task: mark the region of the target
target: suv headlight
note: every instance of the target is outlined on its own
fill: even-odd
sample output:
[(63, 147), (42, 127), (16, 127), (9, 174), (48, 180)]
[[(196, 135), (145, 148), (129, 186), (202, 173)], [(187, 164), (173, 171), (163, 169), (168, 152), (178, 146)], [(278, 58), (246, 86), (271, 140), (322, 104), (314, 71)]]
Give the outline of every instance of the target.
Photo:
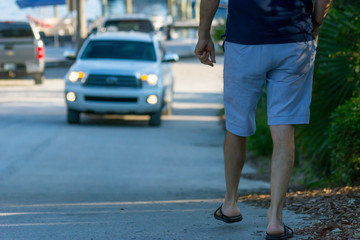
[(77, 82), (80, 78), (81, 79), (85, 77), (85, 73), (83, 72), (72, 71), (69, 75), (68, 78), (69, 81), (75, 83), (73, 82)]
[(155, 74), (144, 74), (141, 76), (141, 80), (144, 81), (148, 81), (146, 82), (150, 85), (156, 85), (158, 82), (158, 76)]

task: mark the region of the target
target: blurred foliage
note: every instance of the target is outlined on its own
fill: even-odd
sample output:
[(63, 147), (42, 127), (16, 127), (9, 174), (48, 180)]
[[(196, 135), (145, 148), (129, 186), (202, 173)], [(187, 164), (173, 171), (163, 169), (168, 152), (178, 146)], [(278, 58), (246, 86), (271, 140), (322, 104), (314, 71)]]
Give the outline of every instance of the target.
[(224, 39), (225, 41), (225, 37), (224, 35), (226, 31), (226, 20), (224, 19), (218, 19), (218, 24), (212, 28), (212, 36), (215, 44), (218, 44), (223, 50), (222, 46)]
[(226, 21), (224, 20), (219, 20), (218, 24), (212, 28), (212, 35), (213, 39), (215, 42), (219, 42), (224, 40), (224, 38), (222, 38), (222, 35), (224, 35), (226, 31)]
[(297, 132), (297, 140), (301, 161), (309, 161), (311, 168), (307, 169), (311, 174), (313, 183), (322, 185), (329, 183), (327, 176), (331, 175), (332, 165), (330, 159), (331, 152), (328, 146), (328, 130), (331, 122), (330, 115), (338, 106), (343, 104), (353, 96), (359, 95), (360, 85), (360, 23), (359, 18), (360, 8), (346, 7), (344, 10), (343, 6), (349, 6), (344, 3), (341, 8), (332, 7), (320, 31), (318, 51), (315, 66), (315, 70), (313, 90), (313, 98), (311, 108), (311, 124), (307, 126), (301, 126)]
[(263, 93), (260, 99), (257, 107), (256, 116), (256, 133), (252, 136), (248, 138), (247, 144), (247, 148), (254, 153), (259, 156), (271, 156), (273, 144), (272, 143), (271, 135), (267, 121), (266, 93), (265, 89), (263, 89)]
[(330, 152), (330, 169), (331, 173), (330, 181), (337, 184), (349, 185), (360, 181), (360, 97), (355, 97), (348, 100), (345, 104), (340, 106), (332, 113), (331, 117), (332, 121), (329, 130), (328, 145), (327, 147)]
[(360, 3), (359, 1), (349, 0), (334, 0), (332, 4), (332, 7), (339, 10), (345, 10), (350, 8), (359, 10), (360, 8)]

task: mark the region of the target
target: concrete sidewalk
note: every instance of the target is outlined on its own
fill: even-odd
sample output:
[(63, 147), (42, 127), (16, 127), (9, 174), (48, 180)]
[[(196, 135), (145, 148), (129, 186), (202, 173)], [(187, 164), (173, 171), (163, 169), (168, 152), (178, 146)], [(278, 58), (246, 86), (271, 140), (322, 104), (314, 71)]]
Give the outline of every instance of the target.
[[(63, 91), (66, 68), (51, 69), (46, 71), (47, 81), (42, 85), (35, 86), (31, 83), (9, 80), (0, 90), (0, 134), (5, 137), (0, 139), (0, 187), (1, 191), (0, 208), (0, 240), (18, 240), (67, 239), (74, 240), (93, 239), (126, 240), (130, 239), (151, 240), (251, 240), (264, 239), (266, 226), (266, 209), (253, 207), (240, 202), (239, 206), (244, 217), (243, 222), (229, 225), (215, 220), (211, 214), (220, 206), (225, 189), (222, 150), (224, 131), (218, 114), (222, 106), (222, 82), (223, 58), (219, 57), (215, 66), (211, 68), (201, 64), (194, 57), (173, 64), (175, 79), (174, 111), (172, 116), (164, 116), (162, 126), (158, 128), (148, 128), (146, 117), (139, 116), (119, 118), (115, 116), (103, 117), (84, 115), (80, 125), (67, 125)], [(269, 189), (269, 183), (241, 178), (239, 193)], [(286, 210), (284, 222), (295, 229), (305, 225), (311, 225), (311, 221)], [(251, 173), (256, 171), (246, 164), (242, 173)], [(292, 239), (302, 239), (297, 235)]]
[[(114, 239), (127, 240), (133, 239), (144, 240), (160, 239), (165, 240), (261, 240), (265, 239), (266, 219), (266, 210), (239, 203), (244, 219), (241, 223), (227, 224), (213, 219), (213, 211), (221, 204), (219, 199), (205, 200), (152, 201), (146, 202), (119, 202), (64, 204), (22, 205), (6, 206), (7, 210), (12, 209), (11, 213), (2, 212), (2, 216), (8, 216), (0, 223), (1, 239), (14, 239), (16, 231), (16, 239), (50, 239), (54, 240), (73, 239)], [(286, 224), (296, 229), (306, 226), (301, 216), (288, 211), (284, 212)], [(303, 237), (295, 235), (293, 239), (303, 239)]]

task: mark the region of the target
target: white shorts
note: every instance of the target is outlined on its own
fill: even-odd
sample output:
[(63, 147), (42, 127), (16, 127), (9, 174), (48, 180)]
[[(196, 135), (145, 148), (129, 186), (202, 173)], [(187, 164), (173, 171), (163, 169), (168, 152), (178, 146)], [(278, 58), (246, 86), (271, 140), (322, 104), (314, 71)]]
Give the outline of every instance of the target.
[(316, 51), (315, 41), (289, 43), (283, 44), (249, 45), (245, 45), (228, 42), (226, 41), (224, 46), (225, 50), (224, 71), (224, 100), (226, 123), (226, 129), (233, 134), (240, 136), (249, 136), (255, 133), (256, 129), (255, 118), (256, 107), (264, 84), (266, 82), (267, 94), (267, 102), (268, 124), (271, 125), (294, 124), (308, 124), (310, 116), (310, 107), (312, 91), (313, 74)]

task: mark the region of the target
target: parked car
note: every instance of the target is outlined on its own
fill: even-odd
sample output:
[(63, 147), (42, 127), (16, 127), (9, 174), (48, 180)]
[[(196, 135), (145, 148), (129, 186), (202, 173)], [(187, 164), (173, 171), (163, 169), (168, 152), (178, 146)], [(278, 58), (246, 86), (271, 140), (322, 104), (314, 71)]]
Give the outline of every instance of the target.
[(35, 26), (27, 22), (17, 21), (2, 21), (0, 24), (0, 76), (5, 77), (10, 77), (31, 76), (35, 79), (35, 84), (42, 84), (44, 80), (44, 75), (45, 63), (44, 59), (45, 55), (44, 43), (41, 41), (40, 36)]
[[(93, 28), (90, 34), (95, 34), (98, 32), (114, 32), (121, 31), (132, 32), (130, 31), (139, 32), (150, 33), (156, 35), (161, 41), (166, 40), (166, 33), (160, 30), (155, 28), (154, 23), (152, 18), (147, 17), (143, 14), (128, 14), (130, 15), (116, 16), (109, 17), (104, 19), (99, 27)], [(159, 23), (156, 24), (159, 25)]]
[(119, 17), (110, 17), (105, 19), (102, 24), (100, 30), (103, 32), (128, 31), (142, 32), (149, 33), (155, 33), (155, 29), (152, 22), (150, 18), (148, 18), (143, 15), (135, 14), (133, 15), (126, 15)]
[[(80, 113), (111, 114), (131, 114), (150, 115), (149, 125), (158, 126), (161, 124), (161, 115), (163, 110), (171, 111), (171, 105), (173, 98), (173, 93), (174, 79), (170, 63), (178, 60), (177, 54), (166, 53), (162, 47), (160, 42), (154, 35), (150, 34), (134, 32), (117, 32), (115, 33), (103, 33), (89, 36), (83, 45), (79, 52), (75, 62), (69, 70), (65, 77), (65, 92), (67, 108), (67, 119), (68, 123), (80, 123)], [(67, 57), (71, 57), (71, 52)]]

